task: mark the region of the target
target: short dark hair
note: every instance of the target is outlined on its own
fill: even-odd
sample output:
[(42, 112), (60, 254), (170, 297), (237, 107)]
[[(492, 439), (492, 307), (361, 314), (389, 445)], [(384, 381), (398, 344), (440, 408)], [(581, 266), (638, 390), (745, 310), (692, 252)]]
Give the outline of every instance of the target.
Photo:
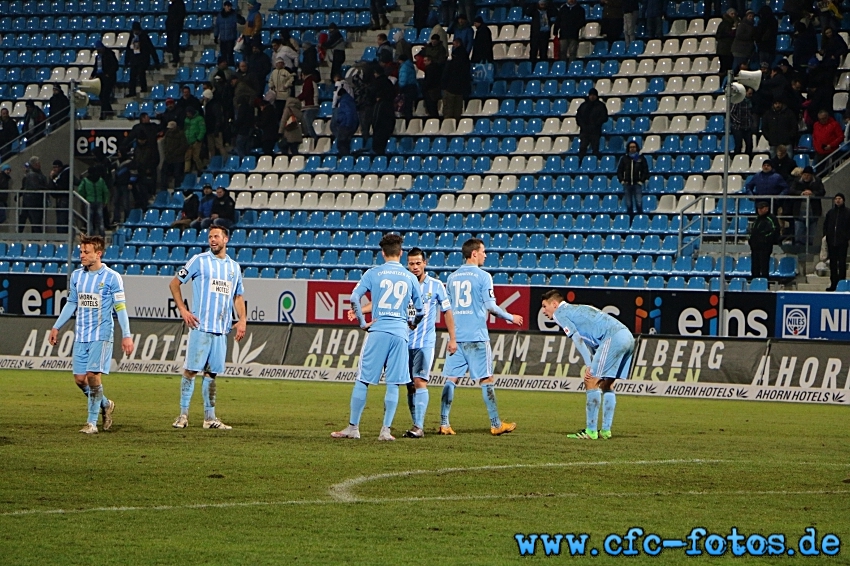
[(562, 295), (558, 290), (553, 289), (546, 292), (542, 295), (542, 301), (548, 301), (554, 299), (560, 301), (564, 299)]
[(229, 238), (229, 231), (227, 227), (222, 225), (214, 224), (209, 227), (208, 232), (210, 232), (213, 230), (221, 230), (225, 236)]
[(408, 257), (415, 256), (421, 256), (424, 261), (427, 261), (427, 257), (426, 254), (421, 248), (417, 247), (413, 247), (408, 253)]
[(379, 244), (385, 256), (393, 257), (397, 257), (401, 255), (403, 239), (399, 234), (390, 233), (385, 235), (384, 235)]
[(481, 239), (477, 238), (470, 238), (464, 242), (462, 248), (462, 252), (464, 259), (470, 259), (473, 251), (478, 250), (483, 247), (484, 243)]
[(81, 234), (79, 237), (79, 246), (88, 245), (92, 245), (96, 253), (98, 251), (102, 252), (106, 249), (105, 240), (102, 236), (97, 235), (93, 235)]

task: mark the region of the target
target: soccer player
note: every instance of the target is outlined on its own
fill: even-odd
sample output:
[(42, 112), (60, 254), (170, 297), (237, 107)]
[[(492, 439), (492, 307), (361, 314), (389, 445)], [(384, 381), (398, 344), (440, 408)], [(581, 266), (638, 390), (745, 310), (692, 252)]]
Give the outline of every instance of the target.
[[(449, 339), (447, 350), (449, 354), (454, 354), (457, 349), (453, 316), (445, 287), (440, 280), (427, 275), (426, 271), (427, 263), (426, 252), (415, 246), (408, 253), (408, 270), (419, 280), (424, 312), (423, 322), (410, 331), (408, 346), (409, 366), (409, 374), (412, 381), (407, 384), (408, 404), (414, 426), (402, 435), (407, 438), (422, 438), (424, 434), (424, 419), (429, 401), (429, 394), (427, 387), (436, 344), (436, 316), (438, 308), (444, 313)], [(362, 306), (362, 313), (371, 312), (372, 303)], [(357, 318), (353, 310), (348, 310), (348, 319), (353, 321)], [(411, 320), (416, 313), (408, 313)]]
[(480, 383), (485, 404), (490, 418), (491, 434), (496, 436), (513, 431), (517, 424), (500, 421), (496, 400), (493, 375), (492, 355), (487, 326), (487, 316), (491, 313), (516, 325), (522, 325), (524, 317), (506, 312), (497, 305), (494, 294), (492, 277), (480, 268), (486, 260), (485, 246), (481, 239), (471, 238), (462, 245), (462, 253), (466, 263), (448, 277), (448, 293), (455, 323), (458, 346), (457, 352), (447, 357), (443, 373), (447, 379), (442, 392), (440, 435), (455, 435), (448, 420), (457, 380), (468, 372), (472, 380)]
[[(188, 412), (195, 385), (195, 377), (199, 372), (203, 372), (202, 394), (204, 402), (204, 416), (203, 429), (232, 429), (215, 416), (216, 376), (225, 370), (227, 335), (232, 327), (233, 307), (237, 315), (235, 341), (241, 341), (246, 331), (246, 308), (243, 296), (243, 285), (240, 265), (226, 254), (226, 245), (229, 239), (228, 229), (220, 225), (210, 226), (208, 237), (210, 251), (195, 255), (177, 273), (169, 285), (173, 297), (183, 319), (190, 329), (184, 370), (181, 382), (181, 412), (173, 424), (174, 428), (188, 428)], [(184, 305), (180, 286), (191, 279), (193, 284), (192, 311)]]
[[(542, 296), (542, 307), (545, 315), (557, 323), (574, 342), (585, 363), (584, 381), (587, 395), (586, 404), (586, 428), (576, 433), (568, 434), (568, 438), (579, 439), (610, 439), (612, 422), (616, 405), (616, 396), (612, 388), (616, 379), (628, 379), (635, 343), (633, 336), (626, 326), (613, 317), (592, 306), (568, 304), (557, 290), (550, 290)], [(603, 419), (601, 432), (596, 430), (601, 397)]]
[[(393, 441), (391, 429), (398, 402), (398, 386), (410, 382), (408, 366), (408, 343), (410, 327), (417, 327), (424, 316), (419, 281), (400, 265), (402, 237), (396, 234), (387, 234), (382, 238), (380, 245), (385, 264), (371, 268), (363, 276), (353, 291), (350, 298), (352, 308), (362, 328), (368, 331), (361, 349), (358, 373), (351, 396), (349, 425), (345, 429), (331, 433), (332, 438), (360, 438), (359, 424), (366, 402), (368, 386), (378, 384), (384, 371), (387, 388), (385, 396), (385, 410), (383, 424), (378, 440)], [(359, 301), (368, 291), (373, 297), (372, 320), (367, 324)], [(411, 301), (414, 314), (412, 324), (408, 320), (408, 311)]]
[(82, 235), (79, 239), (81, 267), (72, 273), (68, 298), (48, 337), (50, 345), (58, 344), (58, 331), (76, 312), (75, 337), (73, 348), (73, 372), (76, 384), (88, 398), (88, 421), (79, 432), (87, 434), (98, 434), (97, 422), (99, 413), (103, 415), (103, 430), (109, 430), (113, 423), (114, 402), (103, 394), (102, 375), (109, 374), (113, 348), (113, 325), (112, 310), (116, 312), (122, 332), (122, 350), (128, 355), (132, 353), (134, 345), (130, 329), (122, 278), (118, 273), (104, 265), (101, 260), (106, 245), (103, 237)]

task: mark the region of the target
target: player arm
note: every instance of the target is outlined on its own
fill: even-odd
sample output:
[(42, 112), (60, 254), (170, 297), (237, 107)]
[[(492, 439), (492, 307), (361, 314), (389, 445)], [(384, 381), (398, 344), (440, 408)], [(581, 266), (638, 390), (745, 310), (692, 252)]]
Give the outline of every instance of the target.
[[(360, 299), (365, 293), (365, 289), (359, 283), (352, 292), (350, 296), (351, 310), (354, 312), (355, 316), (359, 323), (360, 327), (365, 329), (367, 326), (363, 310), (360, 304)], [(370, 306), (370, 312), (371, 310), (371, 303)]]
[(582, 357), (586, 366), (590, 367), (592, 359), (592, 354), (590, 350), (584, 341), (581, 335), (577, 333), (572, 333), (570, 337), (571, 337), (575, 345), (576, 349)]
[(412, 288), (412, 300), (416, 314), (413, 321), (412, 325), (414, 328), (418, 326), (424, 317), (424, 312), (421, 293), (420, 287), (418, 281), (414, 281), (414, 284)]
[(181, 287), (182, 281), (176, 276), (174, 276), (169, 284), (170, 291), (178, 309), (182, 313), (186, 309), (182, 295)]
[(452, 311), (453, 310), (449, 309), (444, 312), (444, 318), (445, 322), (449, 335), (450, 341), (455, 342), (456, 340), (455, 329), (455, 325)]
[(489, 297), (485, 302), (485, 308), (491, 313), (501, 318), (510, 322), (513, 322), (513, 315), (512, 315), (500, 307), (498, 305), (493, 297)]
[[(372, 309), (372, 304), (373, 303), (369, 302), (361, 306), (361, 312), (364, 314), (371, 313)], [(352, 322), (357, 320), (357, 317), (352, 307), (347, 312), (347, 316), (348, 320)]]

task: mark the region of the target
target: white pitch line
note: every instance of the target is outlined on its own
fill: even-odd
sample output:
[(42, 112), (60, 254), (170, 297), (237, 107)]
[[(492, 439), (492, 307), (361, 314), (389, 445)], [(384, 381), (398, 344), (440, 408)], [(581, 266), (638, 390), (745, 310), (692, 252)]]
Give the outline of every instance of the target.
[(438, 475), (459, 472), (491, 471), (498, 470), (528, 468), (603, 466), (634, 465), (698, 464), (728, 462), (725, 460), (683, 459), (672, 459), (668, 460), (608, 461), (526, 464), (491, 465), (472, 467), (458, 467), (427, 470), (412, 470), (370, 475), (349, 479), (337, 484), (332, 485), (328, 490), (331, 497), (341, 502), (357, 502), (363, 500), (350, 493), (352, 489), (365, 483), (386, 479), (399, 478), (430, 474)]

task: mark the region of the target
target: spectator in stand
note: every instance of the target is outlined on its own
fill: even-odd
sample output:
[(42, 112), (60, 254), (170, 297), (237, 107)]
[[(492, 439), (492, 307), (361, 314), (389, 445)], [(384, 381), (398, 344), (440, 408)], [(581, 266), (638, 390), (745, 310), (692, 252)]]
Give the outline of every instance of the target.
[(117, 78), (117, 74), (119, 67), (119, 63), (114, 53), (111, 49), (106, 48), (102, 42), (98, 41), (96, 44), (96, 51), (97, 55), (95, 59), (94, 69), (92, 75), (92, 79), (100, 79), (101, 83), (101, 88), (99, 97), (101, 112), (101, 119), (106, 119), (111, 118), (114, 112), (111, 105), (113, 95), (113, 91)]
[(724, 14), (715, 34), (716, 42), (716, 48), (720, 63), (720, 73), (722, 77), (726, 77), (729, 70), (733, 69), (734, 58), (732, 49), (739, 21), (738, 22), (737, 14), (734, 8), (729, 8)]
[(331, 76), (332, 78), (342, 74), (342, 67), (345, 62), (345, 40), (335, 23), (331, 23), (328, 27), (328, 38), (323, 47), (331, 62)]
[(599, 0), (603, 8), (601, 27), (601, 33), (606, 37), (607, 41), (611, 42), (619, 40), (622, 35), (624, 27), (624, 19), (623, 0)]
[(69, 212), (70, 168), (59, 159), (53, 161), (53, 166), (51, 170), (49, 183), (51, 189), (55, 191), (52, 195), (55, 201), (57, 233), (67, 233), (68, 229)]
[(436, 35), (439, 37), (442, 44), (447, 50), (451, 47), (448, 39), (448, 35), (446, 31), (443, 26), (438, 23), (432, 28), (430, 36)]
[(104, 214), (104, 209), (107, 205), (109, 200), (109, 192), (102, 168), (98, 166), (93, 166), (88, 169), (77, 188), (77, 192), (89, 203), (89, 227), (88, 234), (95, 235), (105, 236)]
[(142, 30), (141, 25), (138, 21), (134, 21), (131, 30), (125, 52), (125, 64), (130, 70), (130, 75), (127, 97), (136, 97), (136, 86), (143, 93), (147, 92), (147, 80), (146, 73), (152, 60), (156, 70), (160, 69), (160, 62), (156, 51), (146, 31)]
[(37, 156), (33, 156), (25, 164), (25, 173), (22, 184), (22, 206), (19, 211), (18, 224), (18, 233), (24, 232), (28, 219), (31, 224), (31, 233), (43, 233), (43, 218), (47, 195), (45, 191), (49, 190), (49, 182), (41, 170), (41, 162)]
[(167, 123), (166, 133), (163, 138), (163, 162), (161, 180), (161, 187), (163, 190), (180, 186), (184, 178), (186, 170), (186, 154), (190, 152), (189, 146), (185, 132), (179, 126), (177, 122), (171, 121)]
[(446, 63), (442, 76), (442, 82), (443, 118), (448, 119), (454, 119), (457, 123), (462, 116), (464, 99), (471, 93), (471, 67), (469, 59), (459, 39), (455, 38), (453, 42), (452, 59)]
[(766, 62), (772, 66), (776, 55), (776, 45), (778, 33), (778, 22), (769, 5), (765, 4), (758, 11), (759, 21), (756, 30), (756, 42), (759, 54), (759, 59), (762, 63)]
[(745, 154), (752, 157), (754, 151), (754, 136), (758, 130), (758, 119), (753, 112), (752, 98), (754, 93), (753, 88), (747, 88), (745, 98), (742, 102), (732, 105), (731, 112), (731, 132), (734, 139), (734, 146), (735, 154)]
[(473, 22), (474, 34), (473, 47), (471, 59), (472, 63), (490, 63), (494, 62), (492, 33), (488, 26), (484, 24), (484, 20), (481, 16), (477, 16)]
[(272, 63), (270, 58), (263, 50), (263, 46), (258, 37), (257, 41), (252, 42), (252, 50), (248, 62), (249, 72), (254, 75), (256, 82), (260, 85), (265, 84), (272, 69)]
[(244, 97), (252, 99), (260, 95), (260, 83), (257, 83), (254, 75), (248, 72), (247, 62), (241, 61), (231, 81), (234, 91), (234, 99), (237, 100)]
[(457, 7), (457, 0), (440, 0), (440, 23), (444, 28), (448, 28), (454, 20)]
[(638, 0), (623, 0), (623, 21), (624, 25), (623, 30), (626, 46), (628, 46), (636, 39), (636, 28), (639, 11), (639, 5)]
[(844, 140), (844, 133), (841, 127), (835, 119), (825, 110), (821, 110), (818, 114), (818, 121), (814, 124), (813, 131), (813, 144), (816, 155), (816, 162), (820, 162), (827, 158), (833, 152), (840, 147)]
[(394, 56), (394, 48), (392, 44), (388, 41), (388, 36), (384, 33), (379, 33), (376, 37), (377, 46), (376, 49), (376, 61), (382, 61), (382, 53), (386, 52), (389, 56), (389, 60), (392, 61)]
[[(190, 187), (183, 190), (184, 200), (179, 219), (172, 223), (170, 227), (182, 230), (190, 227), (192, 223), (200, 219), (199, 211), (200, 199)], [(209, 187), (210, 194), (212, 194), (211, 186), (207, 185), (205, 187)]]
[(848, 52), (848, 46), (842, 37), (831, 27), (827, 27), (823, 32), (821, 44), (821, 53), (823, 57), (821, 64), (826, 67), (834, 71), (838, 69), (841, 65), (845, 56)]
[(308, 136), (314, 140), (314, 145), (318, 142), (319, 136), (314, 130), (313, 123), (318, 116), (320, 107), (319, 102), (319, 91), (318, 84), (320, 80), (318, 70), (308, 73), (302, 72), (302, 88), (298, 98), (301, 102), (302, 106), (302, 126), (303, 134)]
[(177, 113), (177, 119), (178, 125), (185, 130), (184, 122), (186, 118), (188, 110), (191, 108), (195, 109), (197, 114), (202, 114), (202, 104), (200, 100), (193, 95), (192, 88), (188, 86), (183, 86), (181, 90), (181, 97), (175, 101), (175, 110)]
[(63, 124), (67, 119), (67, 115), (70, 104), (68, 97), (64, 93), (60, 85), (55, 83), (53, 86), (53, 94), (49, 100), (51, 125), (56, 126)]
[(184, 130), (187, 143), (187, 147), (185, 153), (185, 159), (184, 172), (191, 172), (193, 163), (198, 174), (203, 172), (204, 167), (201, 157), (201, 152), (204, 141), (206, 137), (206, 126), (204, 117), (199, 114), (196, 108), (190, 106), (187, 110), (187, 114), (184, 124)]
[(275, 69), (271, 73), (268, 80), (269, 91), (273, 92), (275, 96), (275, 107), (281, 115), (286, 104), (286, 99), (289, 97), (294, 85), (294, 77), (285, 66), (282, 59), (276, 59)]
[(739, 22), (735, 32), (735, 37), (732, 43), (733, 66), (733, 70), (737, 73), (745, 64), (748, 69), (754, 52), (756, 35), (755, 28), (755, 13), (751, 10), (747, 10), (744, 18)]
[(776, 148), (776, 156), (771, 160), (774, 169), (789, 185), (793, 180), (793, 172), (797, 167), (797, 165), (793, 158), (789, 154), (785, 145), (778, 145)]
[(180, 37), (184, 29), (184, 24), (187, 13), (184, 0), (170, 0), (165, 23), (166, 36), (167, 38), (166, 51), (171, 54), (172, 66), (178, 67), (180, 59)]
[[(646, 0), (645, 5), (646, 31), (649, 39), (664, 39), (663, 26), (664, 4), (663, 0)], [(708, 1), (706, 4), (710, 4)]]
[(427, 26), (427, 22), (430, 10), (430, 0), (413, 0), (413, 24), (418, 34), (419, 31)]
[(429, 118), (439, 118), (438, 106), (442, 97), (442, 73), (440, 68), (434, 63), (430, 57), (426, 56), (424, 60), (425, 67), (424, 72), (424, 78), (422, 82), (422, 88), (426, 113)]
[(404, 33), (402, 30), (398, 30), (393, 37), (395, 43), (394, 48), (394, 60), (399, 61), (402, 54), (403, 55), (407, 55), (408, 59), (412, 61), (413, 57), (411, 44), (404, 38)]
[[(789, 16), (791, 24), (795, 25), (804, 19), (810, 21), (814, 13), (812, 0), (786, 0), (783, 5), (783, 9)], [(797, 60), (795, 55), (795, 61)]]
[(766, 201), (759, 201), (756, 206), (757, 216), (750, 229), (749, 236), (749, 243), (751, 250), (751, 278), (769, 278), (770, 259), (773, 248), (780, 236), (780, 228), (778, 220), (770, 211), (770, 204)]
[(831, 284), (826, 290), (831, 292), (835, 291), (839, 281), (846, 279), (847, 275), (847, 264), (848, 242), (850, 242), (850, 213), (845, 205), (845, 198), (843, 193), (836, 193), (831, 210), (827, 212), (823, 228), (824, 236), (827, 242), (828, 256), (830, 264), (830, 272)]
[(822, 206), (819, 197), (825, 196), (825, 189), (822, 182), (814, 175), (814, 169), (808, 166), (803, 169), (801, 176), (793, 182), (789, 188), (783, 194), (794, 196), (807, 196), (814, 197), (809, 200), (796, 199), (787, 201), (789, 212), (793, 215), (795, 222), (795, 244), (810, 247), (814, 245), (817, 228), (818, 220), (822, 214)]
[(7, 220), (8, 197), (11, 191), (12, 182), (11, 175), (11, 167), (7, 162), (0, 167), (0, 224), (4, 224)]
[(156, 172), (160, 161), (159, 152), (155, 138), (149, 138), (143, 131), (136, 140), (136, 146), (134, 151), (135, 167), (138, 173), (137, 184), (137, 189), (135, 193), (135, 208), (146, 208), (148, 203), (148, 199), (152, 197), (156, 191)]
[(624, 202), (628, 211), (629, 215), (642, 214), (642, 186), (649, 178), (649, 168), (647, 160), (641, 153), (637, 141), (629, 141), (626, 148), (626, 155), (622, 156), (618, 165), (617, 176), (624, 188)]
[(215, 198), (212, 205), (212, 211), (209, 218), (201, 221), (201, 229), (209, 228), (211, 225), (222, 226), (230, 230), (235, 223), (235, 203), (228, 190), (222, 187), (218, 187), (215, 192)]
[[(233, 50), (238, 36), (237, 27), (237, 20), (240, 19), (232, 7), (232, 2), (229, 0), (225, 0), (222, 9), (217, 16), (213, 27), (214, 37), (214, 41), (220, 45), (220, 54), (226, 61), (228, 66), (234, 66), (234, 59)], [(241, 24), (245, 23), (243, 18)]]
[[(786, 182), (773, 168), (773, 164), (771, 160), (765, 160), (762, 165), (762, 171), (752, 176), (745, 184), (745, 192), (757, 197), (772, 196), (776, 196), (788, 189)], [(778, 202), (774, 199), (774, 203)], [(774, 207), (778, 206), (774, 204)]]
[(197, 217), (190, 223), (190, 227), (196, 229), (200, 229), (205, 222), (209, 225), (211, 222), (212, 209), (216, 199), (216, 196), (211, 185), (208, 183), (202, 187), (202, 196), (198, 204), (198, 210)]
[[(176, 101), (172, 98), (167, 98), (165, 102), (166, 110), (162, 113), (156, 116), (160, 124), (159, 131), (164, 133), (166, 127), (169, 122), (173, 121), (177, 122), (178, 126), (182, 129), (182, 123), (186, 113), (179, 112), (176, 106)], [(147, 139), (154, 140), (153, 136)]]
[(589, 148), (592, 154), (599, 156), (600, 152), (599, 146), (603, 127), (608, 119), (608, 113), (606, 105), (599, 99), (597, 90), (593, 88), (589, 90), (587, 100), (580, 105), (577, 111), (576, 120), (580, 133), (580, 138), (579, 155), (583, 156)]
[(131, 187), (133, 182), (133, 173), (132, 169), (133, 163), (132, 157), (128, 155), (125, 149), (119, 148), (115, 155), (116, 165), (114, 189), (112, 198), (113, 206), (113, 215), (112, 219), (115, 224), (120, 224), (126, 221), (126, 213), (131, 209), (130, 202)]
[[(315, 72), (318, 72), (320, 63), (317, 49), (310, 40), (305, 40), (302, 44), (300, 71), (309, 75)], [(297, 68), (295, 73), (297, 77)]]
[(225, 83), (229, 84), (230, 80), (233, 76), (233, 72), (228, 65), (227, 60), (224, 56), (220, 56), (217, 61), (217, 65), (210, 73), (208, 79), (211, 83), (215, 83), (216, 77), (220, 77)]
[(255, 127), (260, 133), (260, 145), (264, 155), (274, 155), (274, 149), (279, 138), (278, 131), (280, 116), (277, 112), (273, 104), (265, 98), (260, 98), (258, 110), (256, 118)]
[(258, 0), (248, 0), (249, 7), (243, 32), (243, 38), (244, 42), (243, 49), (243, 53), (251, 54), (253, 43), (261, 43), (261, 32), (263, 24), (263, 15), (260, 13), (261, 5)]
[(385, 29), (389, 28), (389, 22), (386, 13), (386, 0), (370, 0), (371, 24), (371, 30)]
[(233, 132), (235, 137), (234, 146), (235, 153), (241, 158), (245, 157), (250, 150), (249, 145), (250, 137), (255, 121), (254, 107), (251, 103), (251, 97), (244, 96), (237, 99), (236, 106), (235, 116), (233, 124)]
[(825, 30), (830, 28), (836, 31), (841, 29), (842, 19), (841, 7), (843, 3), (842, 0), (819, 0), (816, 4), (818, 11), (818, 20), (821, 28)]
[(818, 40), (813, 24), (807, 24), (801, 21), (794, 23), (795, 29), (793, 36), (793, 58), (795, 70), (800, 74), (805, 75), (809, 61), (814, 57), (818, 50)]
[(8, 109), (4, 107), (0, 111), (0, 160), (6, 159), (12, 152), (12, 143), (21, 135), (16, 120), (11, 118)]
[(416, 69), (411, 61), (406, 54), (402, 54), (399, 59), (400, 64), (398, 86), (400, 94), (404, 97), (402, 108), (402, 116), (408, 121), (412, 119), (414, 106), (419, 97), (418, 86), (416, 75)]
[(125, 149), (129, 149), (143, 131), (146, 133), (149, 139), (156, 139), (161, 129), (159, 125), (151, 122), (150, 116), (145, 111), (139, 115), (139, 122), (133, 126), (128, 136), (122, 145)]
[(457, 18), (456, 24), (454, 28), (454, 38), (461, 40), (462, 47), (467, 54), (471, 53), (473, 49), (474, 37), (474, 31), (465, 14), (461, 13)]
[(280, 120), (277, 132), (282, 138), (281, 149), (288, 155), (297, 155), (299, 152), (299, 147), (303, 140), (303, 125), (304, 117), (300, 100), (290, 96), (285, 102), (285, 107)]
[(372, 149), (374, 154), (380, 156), (386, 154), (386, 148), (395, 126), (395, 117), (394, 104), (397, 92), (396, 87), (379, 66), (373, 68), (374, 79), (369, 88), (370, 95), (375, 102), (374, 119), (372, 126), (373, 130)]
[(222, 132), (226, 124), (221, 98), (213, 88), (213, 85), (208, 82), (204, 84), (204, 89), (202, 98), (203, 108), (203, 113), (206, 129), (207, 148), (210, 160), (214, 156), (217, 150), (223, 160), (227, 155), (223, 142)]
[[(767, 80), (762, 80), (761, 85), (759, 90), (770, 96), (771, 102), (781, 101), (787, 105), (788, 101), (792, 99), (792, 93), (790, 81), (778, 66), (770, 70)], [(766, 63), (762, 63), (764, 66)]]
[(351, 154), (350, 146), (352, 138), (359, 125), (358, 111), (355, 102), (348, 89), (341, 88), (337, 90), (338, 96), (338, 105), (333, 117), (332, 129), (334, 133), (338, 151), (340, 156), (346, 156)]
[(27, 100), (25, 104), (26, 112), (23, 118), (23, 134), (27, 139), (29, 145), (45, 136), (46, 116), (40, 107), (36, 106), (33, 100)]
[(764, 114), (762, 122), (762, 133), (770, 147), (770, 154), (771, 158), (776, 157), (776, 147), (784, 144), (786, 148), (794, 146), (798, 132), (798, 117), (781, 101), (774, 101), (770, 110)]
[(447, 53), (445, 45), (442, 42), (439, 35), (433, 34), (429, 42), (422, 51), (423, 56), (431, 59), (432, 64), (441, 70), (447, 61)]
[[(526, 12), (526, 15), (531, 18), (530, 24), (531, 28), (530, 39), (530, 60), (533, 68), (538, 60), (547, 61), (549, 41), (553, 11), (548, 4), (547, 0), (539, 0), (537, 4), (530, 6)], [(618, 2), (621, 0), (614, 0), (613, 1)]]

